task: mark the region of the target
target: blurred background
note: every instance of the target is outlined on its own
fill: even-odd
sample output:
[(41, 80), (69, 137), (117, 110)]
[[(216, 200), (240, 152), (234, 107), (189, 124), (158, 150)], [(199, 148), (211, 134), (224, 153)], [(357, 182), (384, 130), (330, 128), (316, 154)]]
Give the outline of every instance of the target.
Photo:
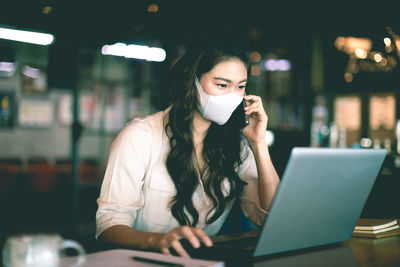
[[(248, 92), (262, 96), (269, 117), (268, 136), (272, 158), (279, 174), (283, 173), (291, 149), (295, 146), (326, 147), (345, 147), (357, 149), (387, 148), (388, 154), (362, 214), (366, 217), (399, 217), (400, 161), (400, 65), (400, 24), (396, 10), (390, 1), (370, 5), (364, 2), (264, 1), (181, 1), (145, 0), (104, 2), (84, 1), (2, 1), (0, 9), (0, 205), (1, 209), (0, 242), (12, 234), (28, 232), (51, 231), (79, 240), (89, 252), (99, 248), (94, 240), (96, 203), (100, 188), (111, 142), (128, 121), (166, 108), (169, 104), (169, 93), (164, 86), (170, 65), (185, 52), (185, 43), (205, 30), (216, 27), (231, 28), (241, 32), (250, 43), (252, 64), (248, 87)], [(244, 219), (238, 223), (228, 223), (224, 229), (225, 233), (252, 229)], [(236, 222), (240, 212), (234, 211), (230, 222)]]

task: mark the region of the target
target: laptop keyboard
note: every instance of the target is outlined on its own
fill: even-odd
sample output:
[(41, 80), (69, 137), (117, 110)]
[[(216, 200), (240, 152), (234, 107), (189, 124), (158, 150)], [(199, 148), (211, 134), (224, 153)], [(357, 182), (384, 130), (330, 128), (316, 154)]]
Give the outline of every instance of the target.
[(214, 246), (233, 247), (237, 248), (250, 249), (254, 248), (257, 242), (258, 237), (248, 237), (250, 238), (239, 239), (227, 241), (214, 242)]
[[(258, 238), (258, 232), (253, 233), (249, 232), (247, 233), (243, 233), (232, 235), (218, 236), (212, 237), (214, 245), (211, 247), (207, 247), (203, 245), (200, 248), (196, 249), (191, 246), (188, 240), (184, 239), (180, 240), (181, 244), (191, 257), (194, 258), (210, 260), (221, 260), (228, 264), (227, 266), (248, 266), (244, 264), (251, 258), (251, 257)], [(172, 248), (170, 252), (174, 255), (178, 255)], [(240, 265), (236, 264), (241, 263)]]
[(257, 242), (259, 234), (259, 231), (253, 231), (249, 232), (246, 232), (238, 234), (224, 235), (216, 236), (212, 238), (213, 242), (215, 246), (231, 247), (240, 248), (254, 248)]

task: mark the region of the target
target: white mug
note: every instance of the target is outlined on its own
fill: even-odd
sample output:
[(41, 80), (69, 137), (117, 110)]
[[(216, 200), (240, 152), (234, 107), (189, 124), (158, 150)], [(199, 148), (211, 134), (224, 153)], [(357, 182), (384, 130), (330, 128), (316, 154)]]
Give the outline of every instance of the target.
[(85, 261), (86, 257), (86, 253), (83, 247), (78, 242), (71, 240), (64, 240), (59, 234), (30, 234), (28, 235), (20, 235), (7, 238), (3, 250), (3, 263), (4, 267), (56, 267), (60, 265), (60, 257), (64, 255), (64, 251), (68, 248), (75, 249), (78, 253), (77, 261), (71, 266), (81, 266)]

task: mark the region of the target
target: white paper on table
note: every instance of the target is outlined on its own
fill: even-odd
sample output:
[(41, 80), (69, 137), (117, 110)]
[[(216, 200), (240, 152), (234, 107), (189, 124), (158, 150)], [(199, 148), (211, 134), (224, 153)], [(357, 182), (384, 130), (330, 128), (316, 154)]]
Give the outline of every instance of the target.
[[(135, 256), (172, 263), (180, 264), (186, 267), (223, 267), (225, 266), (224, 262), (216, 261), (212, 261), (197, 259), (193, 259), (174, 256), (166, 255), (160, 253), (140, 251), (124, 249), (116, 249), (112, 250), (104, 251), (88, 254), (86, 256), (86, 260), (82, 267), (107, 267), (111, 266), (126, 267), (131, 267), (133, 266), (138, 267), (142, 267), (157, 266), (157, 265), (138, 261), (136, 261), (132, 258)], [(61, 263), (61, 267), (72, 266), (76, 261), (77, 257), (65, 257), (67, 258), (62, 258)], [(159, 267), (164, 265), (158, 265)]]

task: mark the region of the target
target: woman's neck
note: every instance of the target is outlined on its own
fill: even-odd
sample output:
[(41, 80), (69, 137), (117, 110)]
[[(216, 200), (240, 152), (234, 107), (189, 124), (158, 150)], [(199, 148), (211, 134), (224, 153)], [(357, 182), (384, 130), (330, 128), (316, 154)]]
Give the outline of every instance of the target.
[(193, 121), (193, 140), (194, 144), (197, 144), (203, 141), (206, 134), (211, 124), (211, 121), (207, 120), (201, 115), (199, 111), (196, 110), (194, 114)]

